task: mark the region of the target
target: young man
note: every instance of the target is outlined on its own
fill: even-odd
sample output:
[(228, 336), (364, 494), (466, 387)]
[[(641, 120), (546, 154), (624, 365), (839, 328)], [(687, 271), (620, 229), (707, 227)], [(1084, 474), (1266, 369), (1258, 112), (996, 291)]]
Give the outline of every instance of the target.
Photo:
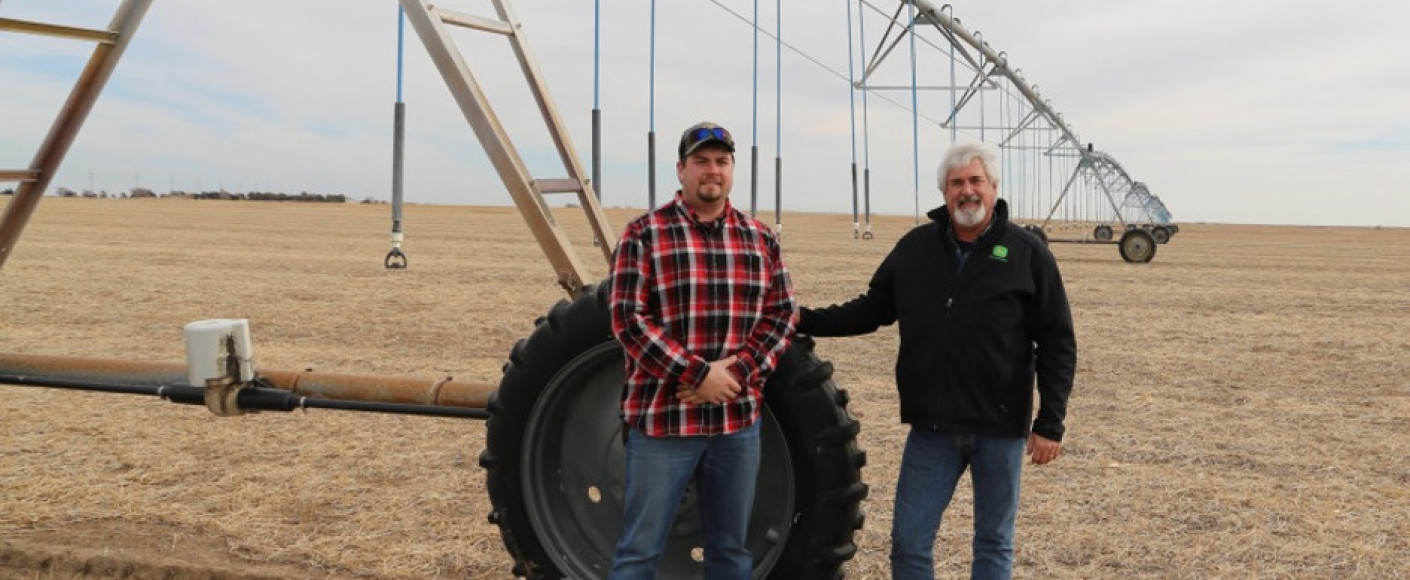
[(684, 489), (694, 476), (697, 488), (704, 548), (704, 577), (708, 580), (749, 580), (754, 562), (745, 541), (759, 463), (759, 426), (765, 381), (789, 343), (795, 306), (791, 285), (776, 236), (768, 227), (729, 204), (734, 168), (734, 143), (728, 130), (707, 121), (688, 128), (681, 137), (676, 168), (681, 187), (672, 201), (629, 222), (612, 258), (610, 304), (612, 330), (626, 352), (626, 377), (621, 410), (627, 432), (623, 531), (616, 547), (609, 579), (654, 578)]
[[(996, 154), (981, 144), (960, 144), (947, 153), (938, 172), (945, 205), (928, 213), (933, 222), (914, 228), (899, 241), (872, 277), (867, 293), (847, 303), (800, 313), (799, 332), (823, 336), (856, 336), (899, 321), (900, 341), (896, 371), (902, 421), (910, 425), (895, 496), (891, 560), (894, 580), (933, 579), (933, 547), (942, 516), (964, 471), (971, 471), (974, 495), (973, 579), (1010, 578), (1022, 459), (1026, 451), (1037, 465), (1047, 463), (1060, 455), (1067, 401), (1075, 372), (1076, 348), (1072, 318), (1055, 259), (1040, 239), (1009, 221), (1006, 203), (997, 198)], [(1032, 406), (1035, 375), (1040, 402), (1035, 422)]]

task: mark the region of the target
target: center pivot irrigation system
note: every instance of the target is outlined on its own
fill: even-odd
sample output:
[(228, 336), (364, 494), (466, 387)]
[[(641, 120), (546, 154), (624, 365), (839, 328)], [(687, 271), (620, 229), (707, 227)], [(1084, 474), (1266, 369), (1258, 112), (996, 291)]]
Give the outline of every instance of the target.
[[(186, 326), (186, 364), (0, 353), (0, 384), (153, 395), (178, 403), (202, 405), (221, 417), (256, 410), (290, 410), (309, 407), (486, 419), (486, 447), (478, 458), (486, 476), (494, 523), (514, 561), (513, 574), (538, 579), (604, 579), (620, 528), (622, 508), (622, 426), (617, 409), (624, 372), (623, 351), (611, 336), (605, 286), (587, 283), (583, 267), (544, 200), (544, 194), (575, 193), (598, 241), (614, 239), (529, 48), (522, 26), (505, 0), (492, 0), (498, 17), (484, 18), (430, 6), (421, 0), (398, 1), (556, 273), (559, 284), (570, 294), (538, 322), (532, 334), (514, 346), (499, 384), (258, 369), (245, 320), (200, 320)], [(755, 557), (754, 578), (841, 578), (843, 564), (856, 553), (853, 537), (864, 521), (859, 504), (868, 492), (860, 476), (866, 455), (855, 445), (859, 426), (847, 409), (847, 395), (831, 380), (832, 367), (815, 356), (811, 342), (801, 336), (782, 358), (766, 389), (759, 484), (747, 542)], [(124, 0), (107, 30), (98, 30), (0, 18), (0, 29), (96, 42), (96, 47), (29, 169), (0, 171), (0, 180), (20, 183), (0, 222), (0, 266), (5, 260), (150, 5), (152, 0)], [(449, 33), (452, 25), (507, 37), (568, 174), (540, 180), (530, 175)], [(678, 512), (661, 566), (665, 578), (701, 577), (699, 519), (694, 492), (689, 490)]]
[[(949, 3), (937, 9), (929, 0), (902, 0), (892, 12), (883, 12), (868, 0), (860, 0), (857, 15), (862, 47), (866, 51), (866, 12), (881, 13), (886, 29), (864, 62), (860, 78), (851, 79), (864, 98), (870, 92), (901, 91), (910, 93), (914, 142), (919, 141), (920, 92), (948, 92), (949, 102), (938, 118), (926, 117), (950, 132), (950, 142), (958, 141), (960, 132), (996, 145), (1001, 153), (1001, 192), (1008, 201), (1012, 218), (1049, 242), (1100, 243), (1117, 244), (1124, 260), (1139, 263), (1149, 262), (1155, 256), (1156, 244), (1166, 244), (1178, 230), (1164, 204), (1141, 182), (1135, 180), (1113, 157), (1080, 139), (1069, 124), (1008, 59), (1006, 53), (992, 48), (980, 32), (964, 29)], [(917, 44), (942, 51), (948, 61), (948, 84), (928, 85), (919, 81), (921, 72), (934, 70), (918, 56)], [(909, 77), (906, 82), (891, 85), (879, 78), (903, 41), (909, 40)], [(933, 29), (944, 39), (936, 42), (920, 32)], [(863, 188), (869, 188), (869, 169), (863, 172)], [(919, 160), (917, 155), (917, 196), (919, 192)]]
[[(429, 5), (423, 0), (397, 0), (570, 299), (559, 302), (511, 352), (499, 384), (257, 369), (246, 321), (210, 320), (187, 324), (187, 361), (171, 363), (0, 353), (0, 384), (159, 396), (175, 403), (202, 405), (221, 417), (257, 410), (334, 409), (486, 419), (486, 447), (480, 455), (495, 523), (514, 562), (513, 573), (532, 578), (604, 578), (620, 526), (622, 469), (621, 426), (617, 411), (624, 366), (622, 350), (611, 337), (604, 285), (593, 283), (544, 198), (552, 194), (575, 194), (604, 258), (610, 259), (612, 232), (528, 45), (524, 27), (505, 0), (492, 0), (496, 17), (479, 17)], [(903, 0), (885, 13), (867, 0), (855, 1), (864, 65), (860, 78), (848, 78), (854, 95), (861, 94), (865, 128), (866, 95), (891, 90), (909, 90), (916, 120), (919, 90), (949, 90), (951, 103), (937, 124), (950, 130), (952, 142), (961, 130), (997, 144), (1003, 153), (1004, 191), (1014, 217), (1048, 240), (1118, 244), (1125, 260), (1145, 263), (1176, 229), (1162, 203), (1108, 155), (1083, 142), (1005, 57), (953, 19), (949, 5), (938, 9), (924, 0)], [(841, 578), (843, 564), (855, 554), (854, 534), (862, 525), (864, 453), (857, 447), (858, 424), (847, 411), (848, 396), (831, 380), (832, 366), (818, 359), (804, 336), (783, 357), (766, 390), (761, 474), (748, 543), (755, 556), (755, 578)], [(0, 18), (0, 30), (94, 42), (94, 50), (28, 169), (0, 170), (0, 181), (19, 184), (0, 221), (0, 267), (4, 264), (152, 2), (148, 0), (123, 0), (109, 26), (102, 30)], [(567, 175), (540, 179), (531, 175), (449, 32), (452, 26), (507, 38)], [(662, 565), (666, 578), (700, 577), (698, 516), (693, 493), (686, 493)], [(933, 43), (919, 32), (933, 27), (948, 43), (950, 85), (924, 88), (917, 81), (915, 43)], [(880, 80), (883, 63), (905, 39), (911, 43), (910, 83), (889, 88)], [(874, 50), (865, 48), (865, 12), (891, 16)], [(400, 190), (394, 192), (393, 250), (386, 267), (406, 267), (400, 248)], [(854, 234), (858, 234), (856, 170), (854, 162)], [(860, 175), (869, 208), (869, 165)], [(850, 55), (853, 5), (848, 1)], [(399, 137), (393, 172), (400, 174)], [(401, 132), (399, 95), (396, 133)]]

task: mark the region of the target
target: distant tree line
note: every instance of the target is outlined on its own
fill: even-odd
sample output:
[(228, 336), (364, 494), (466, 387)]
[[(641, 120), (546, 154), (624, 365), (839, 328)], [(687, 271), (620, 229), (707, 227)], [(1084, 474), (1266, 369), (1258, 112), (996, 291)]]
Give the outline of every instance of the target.
[(322, 202), (327, 203), (347, 203), (346, 195), (338, 194), (315, 194), (307, 192), (301, 192), (297, 194), (288, 194), (280, 192), (257, 192), (235, 193), (224, 191), (213, 191), (190, 193), (179, 191), (171, 191), (165, 197), (184, 197), (195, 199), (241, 200), (262, 201)]
[[(86, 191), (80, 193), (68, 188), (61, 187), (56, 189), (54, 195), (61, 197), (106, 198), (166, 198), (267, 201), (335, 203), (347, 203), (347, 196), (340, 194), (317, 194), (306, 192), (291, 194), (276, 192), (253, 192), (235, 193), (223, 191), (190, 192), (175, 190), (162, 194), (158, 194), (147, 188), (137, 187), (128, 192), (110, 195), (107, 191), (98, 192)], [(375, 199), (369, 198), (361, 203), (377, 203)], [(0, 193), (13, 195), (13, 190), (7, 189)]]

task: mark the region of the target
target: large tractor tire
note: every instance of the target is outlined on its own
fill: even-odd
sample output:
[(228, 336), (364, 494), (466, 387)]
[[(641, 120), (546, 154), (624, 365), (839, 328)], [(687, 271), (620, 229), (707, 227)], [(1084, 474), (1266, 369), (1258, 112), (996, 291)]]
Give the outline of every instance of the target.
[[(622, 424), (617, 411), (625, 372), (622, 348), (611, 338), (605, 288), (599, 287), (572, 301), (560, 301), (529, 337), (514, 346), (499, 388), (488, 404), (487, 441), (479, 462), (487, 471), (487, 485), (493, 511), (490, 516), (515, 562), (512, 573), (533, 579), (605, 579), (621, 525), (623, 480)], [(864, 522), (860, 504), (868, 489), (859, 476), (866, 456), (855, 444), (859, 426), (846, 409), (847, 395), (831, 381), (832, 366), (815, 357), (810, 339), (798, 336), (766, 386), (760, 473), (747, 544), (755, 555), (754, 579), (841, 579), (843, 564), (855, 554), (854, 534)], [(701, 578), (698, 514), (693, 486), (682, 501), (661, 565), (662, 579)]]

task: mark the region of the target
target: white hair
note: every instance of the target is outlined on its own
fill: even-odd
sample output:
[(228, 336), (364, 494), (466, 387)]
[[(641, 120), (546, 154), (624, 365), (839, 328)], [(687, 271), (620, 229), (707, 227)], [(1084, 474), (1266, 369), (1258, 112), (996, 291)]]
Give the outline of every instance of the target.
[(938, 186), (941, 191), (945, 190), (947, 176), (951, 171), (968, 166), (975, 160), (979, 160), (986, 175), (996, 192), (1001, 181), (997, 167), (998, 163), (998, 154), (994, 147), (984, 143), (976, 142), (967, 142), (954, 145), (945, 153), (938, 170)]

